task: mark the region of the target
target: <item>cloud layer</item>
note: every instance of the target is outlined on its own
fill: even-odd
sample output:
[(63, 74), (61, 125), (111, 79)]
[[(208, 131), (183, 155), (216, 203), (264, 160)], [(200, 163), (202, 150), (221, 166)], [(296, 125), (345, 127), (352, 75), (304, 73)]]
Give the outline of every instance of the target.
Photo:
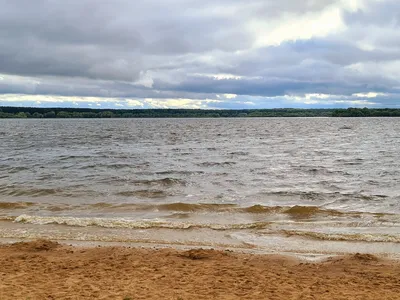
[(358, 106), (381, 107), (400, 107), (400, 2), (393, 0), (257, 0), (251, 1), (237, 0), (205, 1), (185, 0), (115, 0), (111, 1), (83, 0), (60, 1), (56, 0), (0, 0), (0, 105), (68, 106), (120, 108), (145, 107), (242, 108), (303, 107), (339, 107)]

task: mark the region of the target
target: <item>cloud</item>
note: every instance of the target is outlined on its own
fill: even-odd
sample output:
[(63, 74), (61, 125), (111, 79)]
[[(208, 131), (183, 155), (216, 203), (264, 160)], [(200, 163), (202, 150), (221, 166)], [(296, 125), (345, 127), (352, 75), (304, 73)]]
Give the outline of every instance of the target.
[[(86, 0), (56, 1), (0, 0), (0, 86), (1, 104), (9, 101), (6, 95), (16, 95), (12, 103), (30, 103), (34, 105), (47, 105), (53, 103), (58, 105), (116, 107), (178, 107), (207, 108), (310, 106), (330, 107), (357, 105), (394, 107), (399, 104), (400, 94), (400, 17), (400, 2), (393, 0), (283, 0), (279, 1), (263, 0), (246, 1), (242, 0), (201, 1), (189, 0), (120, 0), (108, 1)], [(42, 100), (51, 97), (54, 101)]]
[(356, 93), (352, 95), (358, 97), (363, 98), (375, 98), (379, 96), (388, 96), (388, 94), (384, 93), (368, 92), (370, 93)]
[(355, 107), (399, 107), (398, 102), (393, 101), (394, 97), (398, 96), (392, 95), (378, 96), (372, 99), (366, 95), (363, 99), (360, 94), (350, 96), (342, 95), (311, 94), (307, 94), (300, 96), (272, 96), (268, 97), (260, 96), (247, 96), (239, 95), (231, 98), (221, 97), (221, 95), (214, 95), (209, 98), (200, 99), (176, 98), (116, 98), (94, 97), (83, 97), (44, 95), (5, 94), (0, 96), (0, 105), (9, 106), (26, 106), (49, 107), (71, 107), (69, 106), (90, 107), (100, 106), (103, 108), (115, 109), (156, 108), (176, 108), (199, 109), (240, 109), (247, 108), (251, 109), (264, 108), (279, 108), (283, 107), (302, 108), (334, 107), (332, 108)]
[(321, 12), (316, 13), (314, 12), (307, 13), (301, 16), (291, 15), (285, 17), (276, 24), (272, 26), (269, 20), (255, 20), (250, 23), (252, 30), (256, 32), (258, 37), (256, 41), (256, 46), (262, 46), (279, 45), (284, 42), (288, 41), (305, 40), (317, 37), (323, 37), (338, 31), (342, 31), (346, 28), (341, 17), (341, 10), (337, 7), (333, 6), (328, 8)]
[(144, 103), (137, 100), (129, 99), (127, 100), (126, 101), (126, 105), (131, 108), (142, 107), (144, 106)]

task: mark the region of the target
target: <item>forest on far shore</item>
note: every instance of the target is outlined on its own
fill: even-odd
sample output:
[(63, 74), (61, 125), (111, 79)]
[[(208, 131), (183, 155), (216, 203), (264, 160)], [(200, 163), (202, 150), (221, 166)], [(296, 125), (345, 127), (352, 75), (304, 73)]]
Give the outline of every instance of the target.
[(361, 108), (335, 109), (296, 109), (292, 108), (272, 109), (254, 109), (232, 110), (217, 110), (195, 109), (101, 109), (79, 108), (46, 108), (24, 107), (0, 107), (0, 118), (216, 118), (221, 117), (225, 118), (238, 117), (400, 117), (400, 109), (384, 108), (377, 109)]

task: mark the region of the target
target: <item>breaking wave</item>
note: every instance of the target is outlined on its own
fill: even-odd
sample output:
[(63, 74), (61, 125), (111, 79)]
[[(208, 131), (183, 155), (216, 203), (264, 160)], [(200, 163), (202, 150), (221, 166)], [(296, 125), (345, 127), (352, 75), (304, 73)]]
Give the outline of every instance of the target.
[(290, 236), (301, 236), (310, 238), (315, 239), (329, 241), (352, 241), (375, 242), (381, 242), (400, 243), (400, 235), (380, 234), (370, 234), (366, 233), (360, 234), (359, 233), (355, 234), (350, 233), (346, 234), (326, 233), (307, 231), (288, 231), (284, 230), (283, 233)]
[[(278, 234), (286, 236), (295, 236), (324, 241), (350, 241), (389, 243), (400, 243), (400, 235), (388, 234), (366, 233), (329, 233), (313, 231), (274, 229), (274, 222), (259, 222), (247, 223), (227, 224), (205, 223), (207, 224), (151, 219), (153, 220), (132, 220), (120, 218), (119, 219), (103, 218), (88, 218), (45, 216), (37, 216), (24, 214), (14, 218), (7, 216), (0, 219), (4, 221), (12, 221), (15, 223), (21, 223), (37, 225), (47, 225), (51, 224), (75, 227), (97, 227), (119, 229), (158, 229), (187, 230), (199, 228), (209, 229), (218, 231), (241, 230), (266, 230), (265, 235)], [(175, 218), (178, 220), (187, 218)]]
[[(266, 215), (279, 215), (286, 216), (292, 219), (304, 219), (316, 217), (350, 217), (373, 216), (381, 219), (385, 216), (390, 216), (391, 214), (350, 211), (340, 211), (317, 206), (264, 206), (259, 204), (246, 207), (242, 207), (235, 204), (209, 203), (193, 203), (177, 202), (157, 204), (139, 203), (113, 203), (103, 202), (81, 205), (77, 205), (58, 203), (58, 204), (26, 202), (0, 202), (0, 210), (37, 209), (54, 212), (63, 211), (97, 210), (111, 212), (129, 211), (136, 212), (144, 211), (183, 213), (200, 213), (205, 214), (210, 213), (243, 214)], [(160, 199), (164, 198), (168, 195), (164, 191), (154, 190), (141, 190), (137, 191), (129, 191), (117, 193), (121, 196), (130, 197)]]
[(205, 212), (216, 213), (221, 212), (255, 214), (283, 214), (295, 217), (310, 217), (314, 215), (328, 215), (332, 216), (353, 215), (357, 215), (362, 214), (357, 212), (345, 212), (314, 206), (271, 206), (255, 205), (247, 207), (241, 207), (235, 204), (202, 203), (189, 203), (179, 202), (160, 204), (133, 204), (128, 203), (120, 204), (114, 204), (102, 202), (89, 205), (91, 208), (122, 209), (138, 211), (147, 211), (151, 210), (160, 211), (185, 212)]
[(82, 227), (87, 227), (91, 226), (95, 227), (114, 228), (146, 229), (153, 228), (181, 229), (202, 228), (207, 228), (215, 230), (246, 229), (263, 229), (269, 226), (269, 222), (244, 223), (240, 224), (199, 224), (179, 222), (171, 222), (160, 220), (132, 220), (126, 219), (96, 218), (57, 217), (51, 216), (34, 216), (23, 214), (14, 219), (14, 222), (41, 225), (54, 224), (71, 226)]
[(159, 210), (173, 211), (190, 212), (203, 211), (218, 212), (229, 211), (235, 208), (237, 206), (234, 204), (198, 204), (182, 203), (180, 202), (178, 203), (162, 204), (154, 207)]

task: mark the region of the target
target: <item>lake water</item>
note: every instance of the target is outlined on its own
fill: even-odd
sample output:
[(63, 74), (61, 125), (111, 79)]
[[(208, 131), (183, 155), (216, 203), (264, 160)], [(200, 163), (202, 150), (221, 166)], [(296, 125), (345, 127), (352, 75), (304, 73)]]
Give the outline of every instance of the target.
[(265, 252), (322, 254), (343, 253), (354, 251), (387, 254), (391, 256), (400, 255), (400, 118), (337, 119), (333, 118), (261, 118), (257, 119), (92, 119), (0, 120), (0, 237), (4, 240), (43, 237), (69, 241), (138, 243), (164, 245), (184, 245), (237, 248)]

